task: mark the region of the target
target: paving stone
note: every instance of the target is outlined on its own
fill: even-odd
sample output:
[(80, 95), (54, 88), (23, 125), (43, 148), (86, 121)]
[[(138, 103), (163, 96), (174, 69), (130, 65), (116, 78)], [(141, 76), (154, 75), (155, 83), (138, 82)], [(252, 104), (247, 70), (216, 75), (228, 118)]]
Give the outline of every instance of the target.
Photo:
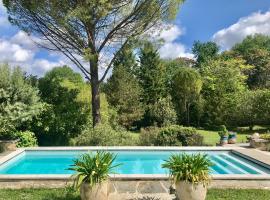
[(166, 193), (166, 190), (164, 189), (159, 181), (148, 181), (146, 182), (139, 182), (139, 185), (137, 189), (138, 193), (144, 194), (146, 193), (150, 194), (151, 192), (152, 194), (159, 193)]
[(172, 184), (170, 181), (161, 181), (161, 183), (165, 188), (168, 192), (169, 191)]
[(114, 181), (113, 183), (115, 188), (117, 192), (117, 193), (121, 194), (122, 193), (135, 193), (136, 191), (137, 182), (135, 181)]
[(108, 199), (111, 200), (175, 200), (175, 196), (174, 195), (164, 194), (149, 194), (145, 195), (139, 194), (113, 194), (115, 195), (110, 195)]

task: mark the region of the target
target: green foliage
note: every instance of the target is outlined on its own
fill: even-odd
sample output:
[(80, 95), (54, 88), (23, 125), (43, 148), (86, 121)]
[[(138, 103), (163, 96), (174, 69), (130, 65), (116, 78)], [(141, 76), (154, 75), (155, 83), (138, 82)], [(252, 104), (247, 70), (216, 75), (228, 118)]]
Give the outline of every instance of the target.
[(32, 121), (33, 117), (37, 116), (42, 110), (43, 106), (38, 95), (38, 89), (32, 86), (27, 82), (23, 72), (19, 67), (12, 68), (6, 64), (0, 64), (0, 114), (0, 139), (16, 139), (16, 130), (19, 130), (21, 126), (28, 122)]
[(172, 125), (170, 124), (175, 124), (177, 120), (177, 115), (174, 109), (174, 107), (172, 103), (172, 100), (170, 96), (169, 96), (165, 98), (158, 99), (156, 103), (152, 105), (149, 105), (149, 117), (152, 119), (154, 124), (160, 127), (165, 126)]
[(229, 59), (227, 60), (219, 59), (210, 63), (202, 69), (203, 85), (202, 93), (205, 103), (204, 109), (203, 122), (207, 125), (215, 125), (228, 124), (233, 123), (232, 120), (237, 107), (238, 95), (246, 91), (246, 81), (247, 77), (244, 73), (250, 66), (244, 64), (243, 60), (235, 59)]
[(94, 128), (87, 126), (83, 132), (78, 136), (70, 140), (70, 145), (83, 146), (133, 146), (137, 144), (138, 142), (136, 138), (130, 133), (126, 131), (120, 129), (118, 130), (114, 130), (110, 125), (104, 124), (100, 124)]
[(169, 169), (171, 179), (172, 177), (174, 181), (174, 182), (183, 181), (188, 182), (194, 184), (201, 184), (201, 183), (205, 186), (208, 184), (211, 178), (210, 175), (210, 168), (213, 164), (210, 160), (206, 154), (187, 154), (183, 153), (185, 154), (175, 154), (171, 155), (169, 159), (164, 162), (166, 163), (162, 164), (162, 167), (165, 168)]
[(90, 185), (90, 187), (92, 187), (105, 181), (109, 178), (109, 173), (113, 173), (113, 169), (117, 167), (119, 165), (113, 165), (114, 160), (115, 162), (116, 157), (117, 156), (112, 153), (108, 152), (99, 151), (96, 153), (88, 153), (81, 155), (81, 157), (73, 161), (75, 162), (69, 170), (72, 170), (76, 172), (74, 182), (74, 187), (78, 189), (79, 189), (81, 185), (85, 183)]
[[(44, 77), (39, 80), (39, 87), (42, 100), (47, 103), (45, 111), (36, 118), (35, 122), (30, 125), (32, 130), (37, 134), (39, 144), (48, 146), (55, 145), (67, 145), (69, 139), (76, 136), (81, 133), (83, 127), (87, 122), (91, 112), (89, 102), (90, 87), (86, 85), (79, 74), (74, 72), (73, 70), (66, 66), (62, 67), (58, 67), (46, 73)], [(89, 90), (88, 94), (85, 90)]]
[(269, 140), (270, 142), (270, 133), (268, 132), (269, 133), (262, 134), (260, 135), (260, 139)]
[(244, 39), (241, 43), (237, 44), (232, 48), (232, 52), (233, 56), (243, 58), (247, 63), (248, 64), (254, 66), (254, 68), (248, 72), (248, 83), (249, 87), (253, 89), (260, 88), (270, 88), (270, 75), (269, 77), (270, 71), (270, 37), (266, 35), (256, 34), (258, 35), (249, 36)]
[(144, 44), (144, 45), (140, 50), (139, 57), (140, 61), (140, 65), (138, 66), (137, 73), (137, 77), (143, 89), (143, 102), (146, 104), (152, 104), (156, 103), (159, 99), (163, 97), (165, 93), (165, 88), (164, 65), (163, 65), (159, 56), (158, 49), (153, 46), (154, 45), (149, 42), (148, 42)]
[(157, 140), (159, 133), (160, 129), (158, 127), (152, 126), (154, 127), (149, 127), (143, 128), (140, 130), (139, 143), (140, 146), (153, 146), (157, 145)]
[(132, 73), (132, 71), (136, 64), (135, 58), (130, 49), (125, 48), (117, 58), (114, 64), (113, 75), (109, 78), (105, 87), (105, 92), (107, 96), (108, 101), (111, 106), (115, 107), (118, 115), (119, 124), (129, 129), (130, 129), (135, 122), (141, 119), (144, 113), (144, 109), (140, 99), (142, 95), (142, 90), (138, 82), (135, 77)]
[[(93, 97), (92, 110), (93, 126), (101, 122), (100, 108), (99, 87), (100, 83), (104, 80), (111, 67), (112, 61), (107, 64), (105, 72), (99, 77), (101, 67), (100, 63), (108, 63), (107, 62), (100, 62), (99, 58), (104, 57), (112, 57), (111, 61), (115, 60), (116, 57), (123, 47), (131, 41), (143, 34), (153, 27), (158, 27), (169, 23), (175, 18), (180, 7), (184, 0), (168, 0), (164, 1), (148, 0), (126, 1), (92, 0), (72, 1), (68, 0), (52, 1), (33, 1), (17, 0), (16, 2), (9, 0), (4, 0), (3, 3), (7, 10), (9, 21), (24, 31), (35, 36), (45, 40), (47, 42), (41, 42), (42, 46), (47, 47), (48, 49), (60, 52), (72, 61), (91, 83), (92, 88), (91, 92)], [(87, 62), (89, 67), (84, 67)], [(111, 56), (102, 56), (108, 54)]]
[(207, 42), (203, 43), (199, 41), (195, 41), (195, 42), (193, 45), (192, 51), (195, 56), (196, 60), (196, 67), (199, 68), (204, 67), (202, 66), (208, 63), (212, 60), (216, 59), (218, 56), (219, 48), (215, 42)]
[(268, 124), (270, 120), (270, 90), (255, 90), (251, 91), (247, 91), (240, 94), (239, 94), (238, 98), (238, 102), (237, 111), (239, 111), (234, 114), (234, 119), (235, 123), (239, 125), (252, 127), (257, 124)]
[(173, 125), (167, 127), (161, 128), (158, 134), (156, 144), (162, 146), (188, 146), (202, 146), (203, 144), (203, 136), (200, 135), (195, 128), (178, 126), (179, 125)]
[(36, 139), (35, 134), (29, 131), (26, 131), (17, 133), (18, 135), (19, 142), (18, 140), (17, 144), (17, 147), (32, 147), (37, 146), (37, 137)]
[(219, 132), (218, 133), (220, 137), (226, 137), (230, 134), (229, 133), (225, 125), (221, 125), (220, 128)]
[(197, 102), (199, 102), (200, 94), (200, 92), (202, 88), (202, 81), (199, 73), (195, 70), (191, 68), (183, 67), (182, 66), (175, 74), (172, 79), (172, 94), (177, 111), (179, 119), (181, 119), (179, 121), (184, 123), (188, 125), (190, 124), (190, 107), (196, 105)]

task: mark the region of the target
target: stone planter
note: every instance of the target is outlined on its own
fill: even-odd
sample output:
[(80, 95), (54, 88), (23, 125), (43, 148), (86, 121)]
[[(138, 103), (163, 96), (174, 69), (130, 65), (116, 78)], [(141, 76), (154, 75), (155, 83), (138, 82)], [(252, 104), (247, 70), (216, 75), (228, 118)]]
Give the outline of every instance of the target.
[(250, 142), (250, 146), (257, 149), (264, 151), (269, 151), (270, 149), (270, 141), (262, 139), (251, 139)]
[(207, 188), (203, 186), (203, 184), (194, 185), (191, 183), (183, 181), (180, 181), (175, 184), (176, 190), (176, 195), (178, 199), (183, 200), (206, 200)]
[(15, 151), (17, 149), (16, 144), (18, 141), (19, 140), (0, 140), (0, 148), (3, 152), (8, 151)]
[(91, 188), (89, 185), (89, 184), (84, 183), (81, 185), (80, 192), (81, 200), (108, 200), (108, 184), (107, 182), (103, 182), (103, 183), (96, 185)]

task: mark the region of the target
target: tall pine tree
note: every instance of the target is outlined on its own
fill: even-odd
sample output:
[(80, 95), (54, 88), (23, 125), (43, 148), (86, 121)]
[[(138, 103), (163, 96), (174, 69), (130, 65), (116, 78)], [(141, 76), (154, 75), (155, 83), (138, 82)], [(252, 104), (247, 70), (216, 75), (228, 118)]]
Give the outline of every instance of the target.
[(144, 45), (140, 50), (139, 58), (140, 62), (140, 64), (138, 67), (138, 71), (137, 76), (142, 87), (144, 92), (143, 93), (143, 100), (145, 104), (155, 104), (160, 98), (164, 97), (166, 88), (165, 90), (164, 66), (161, 60), (157, 49), (149, 42), (148, 42), (144, 44)]
[(121, 51), (117, 57), (114, 63), (114, 67), (112, 75), (108, 80), (107, 84), (105, 88), (106, 93), (109, 104), (116, 108), (118, 115), (118, 119), (120, 124), (126, 128), (130, 129), (133, 124), (137, 121), (141, 119), (141, 118), (144, 113), (143, 105), (140, 101), (142, 91), (140, 86), (138, 82), (132, 72), (136, 67), (137, 64), (134, 56), (132, 47), (128, 46)]

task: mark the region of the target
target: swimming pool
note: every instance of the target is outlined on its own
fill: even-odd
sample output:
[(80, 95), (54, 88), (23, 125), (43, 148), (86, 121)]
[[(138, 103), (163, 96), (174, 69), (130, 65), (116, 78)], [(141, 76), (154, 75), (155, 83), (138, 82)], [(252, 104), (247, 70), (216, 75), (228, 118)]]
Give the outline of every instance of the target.
[[(119, 163), (123, 164), (116, 169), (116, 173), (125, 175), (142, 174), (155, 174), (155, 175), (168, 173), (165, 169), (161, 168), (162, 163), (172, 154), (177, 153), (206, 153), (212, 161), (214, 165), (211, 169), (211, 174), (216, 175), (270, 175), (270, 169), (235, 154), (231, 151), (227, 151), (207, 150), (203, 151), (199, 150), (194, 151), (192, 150), (149, 150), (138, 150), (109, 150), (117, 155), (115, 163)], [(51, 175), (72, 174), (73, 172), (68, 170), (74, 159), (85, 153), (90, 151), (88, 150), (65, 150), (67, 151), (59, 150), (27, 150), (21, 152), (15, 156), (0, 165), (0, 175)]]

